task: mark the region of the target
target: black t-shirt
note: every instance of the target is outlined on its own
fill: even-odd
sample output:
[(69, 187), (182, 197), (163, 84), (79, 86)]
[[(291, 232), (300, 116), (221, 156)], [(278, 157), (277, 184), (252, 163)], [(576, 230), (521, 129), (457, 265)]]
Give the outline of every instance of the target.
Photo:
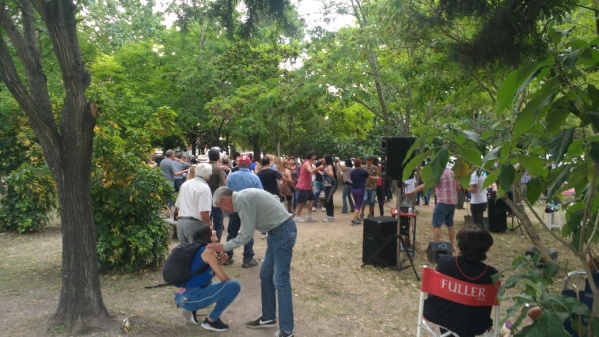
[(281, 173), (269, 168), (258, 171), (257, 175), (262, 183), (264, 190), (273, 194), (279, 196), (278, 185), (278, 180), (283, 178), (282, 177)]
[[(323, 182), (323, 179), (321, 174), (320, 171), (316, 171), (315, 173), (314, 171), (315, 181), (319, 182)], [(319, 166), (323, 163), (320, 161), (319, 161), (315, 163), (316, 168), (317, 167)]]
[[(424, 317), (429, 321), (444, 327), (456, 333), (461, 337), (473, 337), (484, 333), (493, 323), (491, 316), (492, 307), (473, 307), (453, 302), (430, 294), (424, 303)], [(487, 265), (481, 262), (475, 262), (467, 260), (460, 256), (442, 255), (439, 259), (437, 265), (436, 270), (441, 273), (466, 282), (477, 284), (492, 284), (491, 275), (496, 274), (498, 271), (493, 267)]]

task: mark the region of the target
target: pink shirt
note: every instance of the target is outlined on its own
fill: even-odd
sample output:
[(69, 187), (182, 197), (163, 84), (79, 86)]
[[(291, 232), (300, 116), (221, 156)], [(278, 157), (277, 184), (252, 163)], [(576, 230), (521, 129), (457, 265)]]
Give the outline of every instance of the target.
[(435, 186), (435, 191), (438, 203), (453, 205), (457, 205), (457, 186), (456, 182), (454, 178), (454, 172), (446, 167), (439, 181)]
[(301, 169), (300, 170), (300, 175), (297, 183), (296, 186), (297, 189), (306, 190), (312, 190), (312, 175), (308, 167), (311, 168), (311, 162), (307, 159), (302, 165)]

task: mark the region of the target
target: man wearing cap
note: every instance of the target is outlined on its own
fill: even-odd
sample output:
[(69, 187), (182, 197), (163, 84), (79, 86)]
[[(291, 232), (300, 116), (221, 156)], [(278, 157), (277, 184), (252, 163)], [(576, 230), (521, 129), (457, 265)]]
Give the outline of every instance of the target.
[[(207, 181), (210, 188), (212, 195), (217, 188), (222, 186), (226, 186), (226, 179), (227, 177), (224, 171), (219, 164), (220, 156), (220, 148), (214, 147), (208, 151), (208, 155), (209, 163), (212, 167), (212, 173), (210, 177)], [(223, 213), (221, 209), (217, 207), (212, 207), (211, 217), (213, 228), (216, 232), (219, 243), (224, 229), (223, 217)]]
[(195, 178), (186, 181), (182, 184), (175, 205), (178, 209), (177, 232), (178, 237), (181, 243), (189, 243), (193, 242), (193, 233), (202, 222), (211, 225), (210, 218), (210, 214), (212, 207), (212, 193), (207, 183), (212, 173), (212, 166), (207, 163), (199, 163), (195, 169)]
[(215, 190), (213, 204), (224, 211), (237, 212), (243, 222), (239, 236), (224, 243), (208, 243), (208, 249), (217, 252), (228, 251), (240, 246), (252, 239), (255, 231), (268, 232), (266, 252), (260, 272), (262, 312), (259, 317), (246, 323), (246, 327), (255, 329), (270, 328), (276, 327), (278, 311), (279, 328), (274, 337), (292, 337), (294, 333), (293, 295), (291, 289), (290, 265), (297, 236), (297, 228), (292, 215), (285, 208), (277, 197), (265, 191), (253, 188), (249, 188), (239, 192), (235, 192), (225, 186)]
[[(263, 189), (260, 179), (250, 169), (251, 160), (249, 156), (243, 154), (237, 161), (238, 171), (230, 173), (227, 179), (227, 187), (236, 192), (251, 188)], [(229, 213), (228, 231), (227, 242), (237, 237), (241, 226), (241, 221), (238, 212)], [(245, 268), (253, 267), (259, 264), (257, 262), (254, 258), (254, 253), (253, 249), (254, 241), (252, 238), (244, 245), (243, 260), (242, 267)], [(228, 258), (224, 264), (227, 265), (234, 263), (233, 256), (233, 249), (227, 252)]]

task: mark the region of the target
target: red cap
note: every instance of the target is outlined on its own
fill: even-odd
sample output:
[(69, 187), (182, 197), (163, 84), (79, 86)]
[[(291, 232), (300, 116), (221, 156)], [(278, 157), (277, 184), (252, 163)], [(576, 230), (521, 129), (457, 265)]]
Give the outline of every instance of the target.
[(250, 157), (246, 155), (243, 155), (237, 159), (237, 164), (240, 166), (249, 166), (251, 162)]

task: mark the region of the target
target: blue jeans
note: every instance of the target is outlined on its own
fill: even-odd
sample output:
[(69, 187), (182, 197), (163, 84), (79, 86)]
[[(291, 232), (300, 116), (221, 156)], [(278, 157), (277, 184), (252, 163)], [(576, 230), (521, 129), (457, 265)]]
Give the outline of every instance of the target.
[(294, 246), (296, 242), (297, 234), (297, 230), (295, 222), (291, 219), (284, 221), (280, 226), (268, 231), (267, 240), (267, 248), (260, 272), (261, 284), (262, 318), (265, 320), (276, 320), (277, 299), (278, 301), (279, 330), (288, 333), (293, 332), (294, 326), (294, 321), (293, 306), (290, 276), (290, 268)]
[(318, 208), (317, 203), (318, 205), (318, 200), (321, 192), (325, 190), (323, 182), (319, 181), (313, 181), (312, 183), (314, 194), (314, 202), (313, 206), (314, 208)]
[(227, 280), (229, 281), (213, 284), (212, 284), (204, 288), (197, 287), (189, 288), (185, 288), (175, 293), (174, 298), (177, 304), (184, 309), (191, 311), (195, 311), (206, 307), (216, 302), (216, 304), (208, 316), (211, 320), (217, 320), (225, 309), (231, 304), (240, 292), (240, 283), (235, 280)]
[[(240, 218), (237, 212), (234, 212), (229, 214), (228, 232), (227, 241), (231, 240), (237, 236), (241, 226)], [(254, 256), (253, 246), (255, 241), (252, 238), (248, 243), (244, 245), (243, 261), (251, 260)], [(233, 259), (233, 250), (228, 252), (227, 253), (229, 259)]]
[(433, 211), (432, 225), (435, 228), (441, 227), (444, 222), (448, 227), (453, 227), (453, 219), (455, 211), (456, 205), (448, 204), (437, 203)]
[(371, 190), (366, 189), (365, 191), (364, 198), (363, 200), (364, 204), (373, 206), (375, 205), (376, 193), (376, 188)]
[(354, 204), (353, 199), (351, 193), (352, 185), (350, 184), (345, 184), (343, 185), (342, 196), (343, 205), (342, 208), (342, 213), (347, 213), (348, 211), (348, 202), (349, 200), (350, 211), (353, 212), (354, 210)]
[(220, 242), (224, 228), (224, 217), (222, 209), (217, 207), (212, 207), (211, 214), (212, 226), (213, 228), (216, 232), (218, 241)]

